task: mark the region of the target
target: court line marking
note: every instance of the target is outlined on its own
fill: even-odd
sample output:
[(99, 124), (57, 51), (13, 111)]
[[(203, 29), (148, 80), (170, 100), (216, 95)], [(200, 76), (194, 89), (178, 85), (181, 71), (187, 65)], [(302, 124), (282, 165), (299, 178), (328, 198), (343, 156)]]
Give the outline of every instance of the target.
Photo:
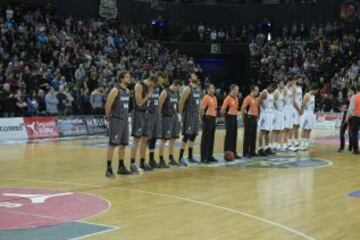
[[(115, 186), (109, 186), (86, 184), (67, 181), (62, 181), (40, 180), (26, 178), (27, 181), (52, 183), (63, 184), (76, 185), (81, 186), (96, 187), (113, 188), (122, 190), (127, 191), (136, 192), (146, 194), (174, 199), (180, 200), (197, 204), (214, 208), (229, 212), (250, 218), (279, 228), (298, 236), (300, 236), (308, 240), (315, 240), (315, 238), (295, 229), (291, 228), (287, 226), (267, 219), (238, 210), (221, 206), (189, 198), (181, 197), (174, 195), (167, 194), (148, 191), (133, 189), (124, 188)], [(5, 179), (19, 181), (23, 181), (26, 179), (16, 178), (5, 178), (1, 177), (0, 179)]]
[(104, 234), (110, 232), (115, 231), (120, 229), (121, 228), (117, 226), (113, 226), (104, 224), (90, 223), (86, 221), (77, 221), (75, 222), (88, 224), (90, 225), (99, 226), (108, 227), (109, 229), (101, 231), (95, 233), (89, 234), (74, 238), (68, 239), (71, 240), (78, 240), (83, 239), (94, 236), (101, 234)]

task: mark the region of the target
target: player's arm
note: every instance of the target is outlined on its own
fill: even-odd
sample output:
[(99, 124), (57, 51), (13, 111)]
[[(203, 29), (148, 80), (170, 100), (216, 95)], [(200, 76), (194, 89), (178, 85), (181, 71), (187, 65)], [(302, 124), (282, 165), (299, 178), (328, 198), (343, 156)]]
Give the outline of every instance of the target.
[(118, 90), (117, 88), (113, 88), (110, 92), (105, 105), (105, 116), (108, 121), (110, 118), (111, 108), (118, 94)]
[(167, 91), (165, 90), (163, 90), (160, 95), (159, 100), (159, 108), (160, 114), (161, 114), (163, 110), (163, 106), (167, 97)]
[(209, 105), (209, 101), (207, 97), (205, 96), (202, 100), (200, 107), (199, 113), (202, 118), (205, 114), (205, 110)]
[(264, 91), (262, 92), (261, 92), (258, 98), (259, 106), (261, 106), (263, 102), (267, 97), (267, 93)]
[(227, 108), (228, 110), (229, 104), (229, 97), (227, 97), (225, 98), (220, 111), (223, 117), (225, 115)]
[(274, 101), (277, 101), (278, 100), (280, 95), (280, 91), (276, 90), (274, 93)]
[(134, 91), (135, 97), (135, 102), (138, 107), (142, 107), (148, 100), (150, 96), (149, 92), (144, 98), (143, 96), (142, 98), (143, 89), (143, 86), (140, 84), (136, 84)]
[(179, 105), (179, 113), (181, 114), (183, 112), (185, 103), (189, 96), (190, 96), (191, 90), (187, 85), (184, 89), (182, 94), (180, 98)]
[(309, 94), (305, 94), (301, 107), (300, 114), (302, 115), (304, 112), (305, 107), (308, 102), (310, 101), (310, 97)]
[(246, 114), (246, 110), (249, 106), (249, 99), (247, 96), (244, 100), (244, 101), (241, 108), (241, 113), (243, 117), (244, 118)]

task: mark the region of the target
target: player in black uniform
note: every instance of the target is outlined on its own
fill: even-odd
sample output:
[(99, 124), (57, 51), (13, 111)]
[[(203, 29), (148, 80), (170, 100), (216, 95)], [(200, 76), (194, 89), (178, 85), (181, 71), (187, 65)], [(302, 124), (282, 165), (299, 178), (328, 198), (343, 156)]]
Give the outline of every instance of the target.
[(136, 159), (137, 152), (140, 151), (140, 167), (145, 171), (153, 171), (152, 167), (145, 162), (145, 157), (149, 136), (149, 120), (150, 116), (149, 112), (148, 103), (151, 96), (154, 88), (157, 83), (157, 76), (153, 76), (141, 82), (136, 84), (134, 90), (134, 109), (132, 119), (132, 131), (133, 143), (131, 151), (131, 165), (130, 169), (132, 173), (138, 173), (139, 170), (135, 163)]
[(199, 112), (201, 100), (201, 89), (199, 85), (200, 82), (195, 72), (190, 75), (190, 83), (184, 88), (179, 104), (179, 111), (181, 115), (182, 123), (182, 129), (183, 139), (180, 151), (179, 160), (179, 164), (183, 166), (188, 166), (185, 160), (183, 157), (184, 151), (188, 143), (188, 152), (189, 150), (188, 161), (191, 163), (199, 163), (193, 157), (193, 147), (195, 139), (198, 134), (199, 128)]
[(112, 161), (114, 153), (114, 149), (119, 146), (118, 153), (119, 159), (118, 174), (128, 175), (132, 173), (126, 168), (124, 163), (125, 149), (126, 145), (128, 145), (129, 139), (128, 119), (129, 103), (130, 98), (129, 91), (127, 88), (131, 81), (131, 77), (129, 72), (120, 72), (118, 76), (118, 81), (117, 86), (113, 88), (109, 94), (106, 104), (105, 110), (106, 118), (109, 122), (109, 145), (107, 149), (107, 163), (106, 176), (112, 178), (116, 177), (115, 176), (112, 169)]
[(180, 124), (178, 116), (178, 101), (179, 97), (178, 92), (181, 86), (179, 81), (175, 80), (171, 84), (168, 89), (163, 90), (160, 96), (160, 111), (162, 122), (162, 139), (161, 146), (159, 150), (160, 160), (160, 166), (163, 168), (168, 168), (168, 166), (164, 160), (164, 150), (166, 142), (170, 140), (169, 149), (169, 165), (179, 165), (174, 159), (174, 150), (176, 139), (180, 138), (179, 137), (180, 129)]
[(165, 78), (167, 77), (165, 73), (159, 73), (158, 76), (158, 80), (157, 84), (154, 88), (153, 92), (149, 100), (149, 115), (150, 113), (149, 122), (149, 165), (153, 168), (161, 168), (162, 165), (159, 165), (155, 160), (155, 156), (154, 158), (155, 153), (156, 141), (162, 137), (161, 124), (161, 120), (159, 108), (159, 101), (160, 95), (163, 90), (163, 83)]

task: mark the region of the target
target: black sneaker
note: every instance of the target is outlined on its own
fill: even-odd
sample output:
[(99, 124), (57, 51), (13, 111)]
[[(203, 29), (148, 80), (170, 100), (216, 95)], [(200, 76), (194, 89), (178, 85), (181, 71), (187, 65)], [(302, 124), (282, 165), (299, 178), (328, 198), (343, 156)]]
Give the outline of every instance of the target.
[(269, 155), (274, 155), (277, 154), (270, 149), (272, 148), (267, 148), (265, 151), (266, 154)]
[(170, 159), (169, 161), (169, 165), (174, 166), (179, 166), (179, 163), (174, 160), (175, 159)]
[(210, 164), (212, 162), (209, 160), (201, 160), (201, 163), (204, 164)]
[(160, 165), (161, 164), (158, 164), (155, 160), (151, 160), (150, 159), (149, 164), (153, 169), (160, 168), (161, 168)]
[(242, 159), (242, 157), (240, 155), (236, 154), (234, 158), (240, 160), (238, 159)]
[(341, 153), (342, 152), (345, 150), (342, 148), (340, 148), (340, 150), (339, 148), (337, 152)]
[(160, 161), (159, 166), (159, 168), (170, 168), (170, 166), (165, 163), (167, 162), (163, 161)]
[(153, 171), (153, 168), (149, 165), (146, 163), (142, 163), (141, 165), (140, 163), (140, 168), (144, 170), (145, 171)]
[(126, 166), (122, 166), (118, 168), (117, 174), (120, 175), (130, 175), (133, 173), (127, 169)]
[(132, 174), (139, 174), (140, 172), (139, 168), (137, 167), (135, 163), (132, 163), (130, 167), (130, 170)]
[(106, 172), (105, 176), (109, 178), (115, 178), (115, 176), (112, 169), (107, 169)]
[(216, 159), (217, 158), (211, 157), (209, 161), (212, 163), (216, 163), (220, 161)]
[(266, 157), (267, 156), (266, 152), (262, 149), (259, 149), (258, 154), (258, 156), (261, 156)]

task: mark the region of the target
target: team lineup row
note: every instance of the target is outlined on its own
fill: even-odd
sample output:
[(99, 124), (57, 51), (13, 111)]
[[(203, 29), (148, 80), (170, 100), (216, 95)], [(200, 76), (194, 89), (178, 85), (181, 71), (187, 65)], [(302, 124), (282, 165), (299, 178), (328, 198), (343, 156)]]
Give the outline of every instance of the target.
[[(213, 157), (213, 148), (216, 128), (217, 102), (214, 85), (207, 86), (206, 94), (203, 98), (198, 77), (195, 72), (189, 75), (189, 84), (184, 87), (180, 97), (181, 82), (175, 80), (164, 90), (162, 86), (165, 76), (161, 74), (148, 78), (135, 85), (131, 126), (133, 141), (131, 149), (130, 169), (126, 167), (124, 162), (125, 154), (125, 149), (129, 142), (129, 114), (130, 94), (127, 88), (131, 81), (131, 76), (129, 72), (121, 72), (118, 76), (118, 84), (110, 92), (105, 109), (106, 118), (109, 124), (109, 145), (107, 151), (107, 162), (106, 177), (114, 177), (112, 162), (115, 148), (118, 147), (119, 164), (117, 173), (123, 175), (137, 174), (141, 171), (151, 171), (155, 168), (169, 168), (169, 165), (178, 166), (187, 166), (187, 162), (198, 163), (193, 156), (193, 150), (194, 142), (199, 131), (199, 120), (202, 120), (201, 163), (209, 163), (218, 161)], [(279, 151), (293, 151), (307, 149), (311, 130), (315, 123), (315, 87), (305, 94), (303, 99), (300, 76), (286, 82), (282, 81), (276, 84), (272, 84), (259, 94), (259, 88), (255, 86), (251, 87), (251, 92), (245, 100), (241, 109), (245, 127), (243, 153), (243, 157), (264, 156)], [(237, 117), (239, 113), (239, 103), (238, 99), (239, 89), (237, 85), (232, 85), (228, 95), (225, 99), (221, 108), (221, 112), (225, 119), (226, 133), (224, 145), (224, 153), (232, 152), (235, 158), (241, 158), (237, 153)], [(178, 161), (175, 160), (174, 154), (175, 142), (179, 138), (181, 130), (183, 136)], [(160, 139), (159, 154), (159, 162), (155, 161), (155, 148), (157, 139)], [(165, 147), (168, 141), (168, 163), (164, 158)], [(259, 149), (256, 154), (257, 127), (259, 131)], [(186, 162), (184, 156), (184, 151), (188, 147), (188, 157)], [(303, 131), (300, 140), (298, 133), (301, 124)], [(140, 158), (140, 165), (136, 165), (136, 159), (139, 152)], [(149, 147), (149, 160), (145, 161), (146, 152)]]

